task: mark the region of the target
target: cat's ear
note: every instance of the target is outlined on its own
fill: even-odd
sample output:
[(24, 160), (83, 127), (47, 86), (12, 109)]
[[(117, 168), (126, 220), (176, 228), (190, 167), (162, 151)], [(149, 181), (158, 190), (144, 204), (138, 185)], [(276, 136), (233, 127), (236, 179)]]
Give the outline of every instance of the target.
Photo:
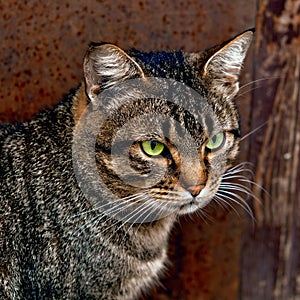
[(91, 43), (84, 59), (84, 75), (86, 86), (86, 91), (89, 98), (93, 101), (102, 90), (125, 80), (141, 77), (145, 76), (139, 64), (120, 48), (112, 44), (104, 43)]
[(249, 30), (239, 35), (233, 39), (226, 43), (222, 45), (220, 49), (209, 57), (204, 66), (203, 70), (202, 77), (209, 85), (211, 90), (217, 94), (221, 94), (225, 99), (229, 99), (235, 96), (239, 89), (239, 76), (246, 54), (251, 42), (253, 36), (254, 30)]

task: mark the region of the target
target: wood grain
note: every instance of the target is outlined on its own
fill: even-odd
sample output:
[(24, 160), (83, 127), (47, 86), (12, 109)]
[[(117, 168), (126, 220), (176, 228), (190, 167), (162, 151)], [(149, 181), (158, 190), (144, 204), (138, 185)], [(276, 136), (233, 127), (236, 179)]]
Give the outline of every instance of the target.
[(300, 95), (299, 91), (300, 81), (300, 37), (299, 33), (300, 21), (300, 1), (286, 0), (273, 1), (269, 0), (260, 0), (258, 3), (256, 53), (254, 80), (263, 78), (268, 79), (263, 87), (254, 90), (252, 102), (252, 129), (266, 121), (267, 125), (259, 134), (252, 137), (249, 158), (256, 167), (255, 182), (262, 187), (254, 186), (255, 198), (260, 199), (261, 203), (254, 201), (253, 206), (257, 223), (255, 229), (248, 225), (245, 233), (242, 258), (241, 299), (299, 299), (300, 295), (300, 171), (299, 155), (300, 141)]

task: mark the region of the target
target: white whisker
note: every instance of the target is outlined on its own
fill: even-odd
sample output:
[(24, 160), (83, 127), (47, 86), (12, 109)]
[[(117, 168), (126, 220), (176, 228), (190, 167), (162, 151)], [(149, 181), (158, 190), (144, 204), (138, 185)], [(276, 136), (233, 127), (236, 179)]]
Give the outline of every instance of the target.
[[(254, 174), (252, 170), (248, 169), (239, 169), (235, 168), (235, 169), (232, 173), (232, 169), (228, 170), (228, 172), (223, 175), (221, 185), (228, 184), (232, 185), (230, 186), (236, 185), (243, 189), (244, 189), (248, 192), (247, 194), (252, 197), (261, 204), (261, 200), (255, 196), (251, 188), (246, 186), (243, 184), (238, 184), (237, 182), (233, 182), (229, 181), (230, 178), (230, 180), (234, 179), (234, 180), (242, 183), (246, 183), (252, 187), (256, 187), (260, 190), (261, 190), (269, 197), (271, 196), (270, 195), (265, 189), (255, 182), (251, 180), (245, 176), (237, 173), (247, 173), (251, 174), (252, 177), (254, 177)], [(249, 163), (243, 163), (245, 165)], [(244, 193), (246, 193), (245, 190)]]
[[(154, 202), (150, 199), (149, 198), (147, 194), (144, 194), (144, 196), (141, 200), (145, 201), (144, 202), (139, 204), (139, 206), (138, 206), (128, 213), (123, 216), (119, 221), (125, 224), (126, 223), (130, 223), (134, 224), (135, 223), (139, 223), (140, 221), (135, 220), (135, 218), (139, 218), (139, 214), (142, 215), (145, 213), (143, 212), (148, 210), (148, 208), (153, 208), (150, 206), (152, 206)], [(127, 206), (125, 209), (125, 210), (129, 208), (131, 206)], [(117, 230), (121, 228), (124, 225), (121, 225)]]
[(248, 168), (245, 168), (245, 166), (253, 166), (253, 164), (249, 162), (242, 162), (238, 164), (237, 165), (232, 167), (226, 171), (226, 172), (223, 176), (227, 175), (225, 174), (240, 173), (244, 171), (252, 171)]
[[(142, 214), (146, 214), (145, 215), (142, 221), (140, 222), (135, 231), (135, 235), (137, 233), (142, 225), (143, 224), (145, 223), (147, 218), (149, 217), (149, 213), (153, 212), (153, 207), (156, 206), (155, 210), (159, 209), (157, 208), (163, 205), (163, 203), (159, 203), (157, 206), (157, 203), (149, 199), (148, 201), (149, 201), (150, 206), (145, 209), (145, 207), (143, 208), (144, 210)], [(126, 233), (129, 232), (135, 223), (132, 223), (128, 229), (127, 229)], [(153, 218), (153, 220), (157, 218)]]
[(238, 205), (246, 211), (253, 220), (255, 219), (252, 211), (250, 207), (246, 202), (244, 199), (243, 199), (238, 195), (237, 194), (226, 191), (222, 190), (224, 191), (219, 191), (217, 192), (219, 193), (215, 194), (226, 201), (225, 199), (229, 200), (229, 202), (232, 202)]
[(247, 203), (246, 202), (248, 199), (253, 198), (260, 203), (260, 201), (254, 194), (253, 196), (252, 190), (241, 185), (237, 184), (227, 184), (229, 185), (224, 185), (220, 186), (222, 192), (223, 191), (235, 191), (240, 192), (246, 195), (247, 195), (247, 200), (243, 199), (243, 202)]
[[(272, 76), (274, 77), (263, 78), (252, 81), (249, 82), (245, 84), (239, 88), (239, 93), (238, 93), (236, 98), (242, 97), (243, 95), (248, 94), (248, 93), (263, 87), (265, 85), (258, 85), (256, 84), (265, 81), (279, 79), (282, 77), (278, 76)], [(250, 88), (245, 91), (242, 91), (246, 88), (249, 87), (250, 85)]]
[(265, 81), (279, 79), (283, 77), (280, 76), (274, 76), (270, 77), (262, 78), (252, 81), (251, 81), (247, 83), (240, 87), (240, 91), (241, 90), (249, 86), (259, 82)]
[(265, 126), (268, 122), (269, 121), (265, 121), (265, 122), (256, 128), (245, 135), (240, 139), (240, 142), (247, 138), (251, 135), (259, 130)]
[[(70, 217), (69, 216), (69, 220), (82, 216), (86, 214), (87, 214), (104, 209), (106, 210), (103, 211), (108, 211), (105, 208), (106, 206), (110, 206), (113, 205), (109, 202), (107, 202), (103, 204), (90, 210), (85, 211), (74, 215)], [(124, 197), (125, 198), (120, 198), (116, 201), (121, 202), (128, 200), (133, 200), (137, 198), (141, 195), (143, 195), (143, 193), (139, 193), (132, 195)]]
[[(258, 188), (262, 189), (259, 185), (251, 180), (242, 174), (249, 173), (254, 178), (253, 170), (245, 167), (252, 165), (246, 162), (245, 163), (241, 163), (231, 168), (222, 176), (222, 180), (220, 184), (219, 189), (213, 199), (221, 206), (227, 205), (230, 207), (239, 215), (238, 211), (235, 208), (231, 203), (235, 203), (245, 210), (249, 215), (254, 222), (255, 218), (251, 208), (247, 203), (247, 199), (252, 198), (260, 203), (260, 199), (255, 196), (252, 190), (252, 186), (260, 187)], [(239, 193), (241, 193), (247, 196), (245, 200)]]
[[(133, 226), (133, 225), (137, 223), (134, 219), (138, 215), (140, 214), (141, 215), (137, 217), (139, 217), (148, 212), (151, 211), (153, 203), (152, 202), (152, 201), (146, 198), (143, 200), (147, 200), (147, 202), (145, 202), (140, 206), (133, 210), (130, 214), (126, 215), (126, 219), (127, 219), (126, 221), (124, 216), (124, 220), (123, 218), (122, 223), (115, 231), (116, 232), (122, 228), (126, 223), (131, 223), (127, 230), (126, 231), (122, 240), (122, 243), (126, 235), (131, 229)], [(138, 229), (148, 216), (147, 214), (143, 219), (142, 222), (137, 222), (141, 225), (138, 226)], [(112, 235), (109, 235), (111, 236), (107, 239), (109, 240), (110, 239)], [(133, 214), (132, 215), (132, 216), (129, 215)], [(129, 216), (129, 220), (128, 218)]]
[[(227, 209), (226, 205), (227, 206), (230, 207), (240, 218), (240, 215), (236, 208), (228, 201), (222, 198), (220, 195), (216, 194), (213, 199), (214, 199), (216, 203), (217, 203), (222, 207)], [(226, 198), (230, 200), (232, 199), (228, 198)]]
[[(212, 217), (207, 213), (203, 210), (205, 209), (198, 209), (200, 210), (196, 210), (195, 213), (198, 217), (200, 217), (202, 221), (206, 224), (208, 224), (208, 220), (211, 224), (212, 223), (215, 221), (213, 217)], [(192, 217), (192, 216), (193, 215), (189, 216)]]
[[(78, 236), (85, 230), (89, 227), (91, 226), (95, 229), (93, 230), (94, 232), (102, 218), (109, 217), (109, 219), (113, 218), (121, 211), (126, 207), (127, 208), (136, 203), (132, 201), (135, 200), (139, 200), (143, 197), (144, 193), (141, 193), (133, 195), (131, 197), (126, 197), (118, 199), (118, 203), (107, 203), (92, 210), (85, 212), (80, 215), (82, 215), (96, 211), (101, 211), (101, 214), (95, 217), (90, 220), (85, 224), (79, 228), (76, 232), (80, 232)], [(102, 211), (105, 207), (106, 206), (110, 206), (110, 208), (103, 211)], [(95, 222), (97, 222), (93, 225), (91, 225)], [(104, 224), (108, 221), (107, 219), (107, 221), (102, 224)], [(111, 217), (108, 215), (112, 215)]]
[[(116, 219), (118, 221), (114, 223), (109, 227), (105, 229), (109, 229), (120, 222), (122, 220), (119, 220), (116, 216), (124, 209), (124, 205), (126, 210), (127, 209), (135, 203), (130, 200), (132, 199), (128, 199), (125, 203), (123, 202), (121, 203), (116, 206), (112, 206), (110, 210), (113, 211), (113, 212), (112, 216), (108, 216), (112, 214), (111, 213), (107, 211), (104, 214), (103, 212), (103, 216), (98, 218), (97, 222), (94, 227), (94, 231), (96, 230), (99, 223), (104, 217), (108, 217), (108, 220), (106, 220), (103, 224), (103, 225), (107, 223), (107, 222), (112, 219)], [(107, 230), (104, 230), (100, 233), (103, 233)], [(126, 207), (125, 205), (126, 203)]]
[(221, 188), (224, 187), (228, 189), (232, 189), (234, 190), (236, 189), (243, 192), (247, 194), (251, 194), (252, 192), (253, 191), (249, 188), (239, 183), (233, 182), (221, 182), (220, 186)]

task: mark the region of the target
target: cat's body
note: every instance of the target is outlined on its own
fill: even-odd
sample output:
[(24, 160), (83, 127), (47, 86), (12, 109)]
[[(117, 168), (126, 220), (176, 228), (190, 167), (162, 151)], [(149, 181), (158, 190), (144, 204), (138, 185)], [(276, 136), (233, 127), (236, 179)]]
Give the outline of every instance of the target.
[[(147, 53), (132, 51), (129, 56), (115, 46), (107, 44), (91, 46), (85, 59), (85, 81), (52, 110), (40, 114), (36, 120), (21, 124), (0, 126), (0, 299), (134, 299), (155, 282), (163, 271), (166, 259), (168, 236), (178, 214), (195, 211), (197, 204), (201, 209), (216, 192), (222, 176), (238, 152), (238, 117), (232, 99), (237, 91), (236, 80), (253, 32), (248, 31), (229, 44), (201, 54), (188, 55), (182, 52), (164, 53)], [(213, 175), (214, 158), (208, 157), (210, 169), (202, 170), (196, 183), (189, 185), (189, 180), (197, 173), (184, 174), (182, 181), (176, 181), (178, 185), (167, 188), (167, 182), (161, 182), (151, 192), (157, 201), (171, 190), (186, 199), (176, 208), (172, 208), (168, 214), (162, 211), (166, 208), (158, 205), (161, 216), (156, 216), (151, 222), (144, 217), (136, 223), (129, 216), (129, 222), (124, 222), (112, 211), (104, 215), (88, 200), (74, 173), (74, 126), (81, 126), (81, 117), (88, 104), (97, 102), (99, 93), (118, 82), (133, 78), (141, 78), (145, 80), (149, 77), (171, 78), (184, 83), (206, 96), (215, 98), (208, 99), (226, 131), (225, 151), (216, 158), (215, 165), (221, 168)], [(108, 173), (110, 168), (107, 158), (106, 142), (110, 139), (109, 135), (99, 139), (99, 152), (96, 157), (102, 179), (111, 190), (116, 185), (115, 196), (129, 198), (138, 188), (123, 184), (120, 178)], [(177, 176), (180, 170), (174, 149), (170, 146), (163, 159), (168, 162), (169, 181)], [(237, 58), (233, 64), (224, 71), (226, 79), (215, 78), (214, 69), (225, 58), (230, 66), (228, 48)], [(134, 161), (135, 156), (149, 162), (154, 156), (143, 153), (138, 147), (143, 147), (141, 142), (133, 146), (131, 156), (138, 171), (142, 163)], [(197, 197), (205, 190), (204, 185), (210, 185), (211, 193), (202, 204), (197, 203)], [(166, 113), (171, 117), (176, 109), (171, 104), (164, 104)], [(230, 111), (231, 121), (223, 115), (221, 101), (227, 101), (223, 109)], [(199, 141), (195, 142), (200, 150), (202, 141), (207, 142), (199, 132)], [(153, 113), (154, 101), (151, 108), (138, 107)], [(191, 133), (200, 129), (187, 128)], [(157, 188), (165, 191), (158, 196)], [(220, 178), (213, 184), (214, 176)], [(206, 151), (212, 145), (206, 143)], [(170, 202), (177, 200), (170, 197)]]

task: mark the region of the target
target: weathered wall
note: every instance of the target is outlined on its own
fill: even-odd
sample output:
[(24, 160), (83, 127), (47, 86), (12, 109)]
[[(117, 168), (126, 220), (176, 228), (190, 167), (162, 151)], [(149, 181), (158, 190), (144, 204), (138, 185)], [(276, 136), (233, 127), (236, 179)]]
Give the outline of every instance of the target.
[(134, 47), (146, 50), (161, 49), (184, 49), (188, 51), (196, 51), (225, 39), (245, 29), (254, 25), (254, 4), (247, 1), (175, 1), (108, 1), (86, 0), (72, 1), (68, 0), (52, 1), (15, 1), (9, 0), (0, 2), (0, 52), (1, 68), (0, 79), (1, 85), (0, 106), (1, 120), (10, 119), (26, 119), (42, 107), (51, 105), (72, 87), (76, 86), (82, 75), (81, 67), (83, 55), (90, 41), (107, 41), (115, 43), (124, 48)]

